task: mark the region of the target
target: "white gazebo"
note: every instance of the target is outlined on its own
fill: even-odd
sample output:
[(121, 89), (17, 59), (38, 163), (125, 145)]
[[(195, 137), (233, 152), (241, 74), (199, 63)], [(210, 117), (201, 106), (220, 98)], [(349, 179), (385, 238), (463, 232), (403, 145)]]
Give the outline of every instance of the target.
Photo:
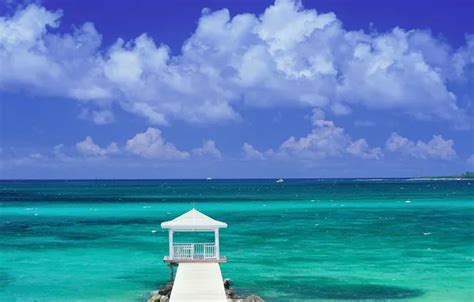
[[(161, 223), (161, 228), (169, 230), (169, 255), (164, 257), (164, 261), (169, 263), (190, 262), (225, 262), (226, 258), (220, 256), (219, 247), (219, 228), (227, 228), (227, 224), (213, 219), (193, 208), (193, 209), (172, 220)], [(214, 232), (214, 242), (200, 243), (173, 243), (173, 236), (175, 232)]]

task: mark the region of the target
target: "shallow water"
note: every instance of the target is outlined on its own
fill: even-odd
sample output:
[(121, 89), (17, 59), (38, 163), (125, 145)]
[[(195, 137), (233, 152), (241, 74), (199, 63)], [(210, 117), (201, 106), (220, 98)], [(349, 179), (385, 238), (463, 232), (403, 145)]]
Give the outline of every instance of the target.
[[(230, 278), (241, 293), (256, 293), (271, 301), (474, 301), (474, 181), (350, 180), (316, 180), (288, 180), (281, 184), (272, 180), (218, 180), (204, 181), (192, 180), (170, 181), (0, 181), (1, 220), (0, 301), (142, 301), (154, 289), (167, 280), (169, 272), (161, 258), (167, 253), (167, 233), (160, 229), (160, 223), (187, 211), (193, 206), (214, 218), (228, 223), (229, 227), (221, 232), (221, 254), (228, 256), (228, 263), (221, 266), (224, 276)], [(190, 240), (179, 236), (177, 240)]]

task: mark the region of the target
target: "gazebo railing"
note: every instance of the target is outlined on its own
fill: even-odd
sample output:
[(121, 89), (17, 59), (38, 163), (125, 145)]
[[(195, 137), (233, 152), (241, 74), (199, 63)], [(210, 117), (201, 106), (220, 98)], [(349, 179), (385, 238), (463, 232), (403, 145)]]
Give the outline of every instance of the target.
[(214, 243), (181, 243), (173, 245), (173, 258), (176, 259), (196, 260), (203, 259), (216, 259), (216, 252)]

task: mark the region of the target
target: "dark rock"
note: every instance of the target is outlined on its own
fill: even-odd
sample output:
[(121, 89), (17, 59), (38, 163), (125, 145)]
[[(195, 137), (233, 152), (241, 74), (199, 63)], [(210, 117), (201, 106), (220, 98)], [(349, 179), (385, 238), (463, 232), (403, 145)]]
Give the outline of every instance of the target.
[(173, 284), (173, 282), (168, 282), (159, 289), (158, 293), (163, 296), (169, 296), (172, 290)]
[(224, 285), (225, 291), (227, 298), (234, 300), (239, 300), (240, 297), (238, 295), (233, 287), (231, 287), (231, 280), (227, 278), (225, 279), (224, 280)]
[(226, 290), (227, 297), (233, 299), (238, 299), (239, 297), (235, 291), (231, 290), (227, 291)]
[(229, 289), (231, 285), (231, 280), (227, 278), (225, 279), (224, 280), (224, 287), (225, 289)]

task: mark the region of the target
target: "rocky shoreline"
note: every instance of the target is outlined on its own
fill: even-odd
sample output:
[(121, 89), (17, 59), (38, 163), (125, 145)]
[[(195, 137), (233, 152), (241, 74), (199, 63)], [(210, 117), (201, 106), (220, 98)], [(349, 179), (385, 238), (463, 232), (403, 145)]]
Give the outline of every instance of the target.
[(229, 279), (224, 279), (224, 286), (228, 302), (264, 302), (264, 299), (258, 296), (253, 294), (248, 296), (244, 298), (239, 296), (236, 291), (231, 285), (231, 280)]
[(151, 302), (168, 302), (170, 298), (171, 292), (173, 285), (174, 281), (169, 281), (160, 288), (159, 290), (151, 292), (151, 297), (146, 301)]
[[(237, 293), (235, 289), (231, 285), (231, 279), (224, 279), (224, 286), (228, 302), (264, 302), (264, 299), (258, 296), (253, 294), (246, 297), (240, 297)], [(173, 281), (170, 281), (165, 284), (158, 290), (151, 293), (151, 297), (146, 301), (150, 302), (167, 302), (169, 301), (173, 285)]]

